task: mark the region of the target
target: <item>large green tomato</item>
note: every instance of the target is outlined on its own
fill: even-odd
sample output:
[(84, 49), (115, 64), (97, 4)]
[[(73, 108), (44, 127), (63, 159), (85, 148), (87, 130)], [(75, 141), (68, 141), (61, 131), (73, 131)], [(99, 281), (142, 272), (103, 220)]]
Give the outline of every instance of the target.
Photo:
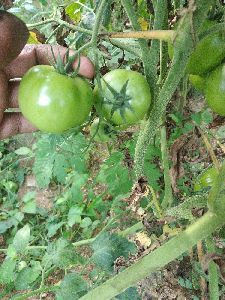
[(206, 79), (205, 84), (204, 92), (206, 100), (208, 104), (208, 105), (213, 111), (222, 116), (225, 116), (225, 64), (223, 64), (215, 69), (210, 73)]
[(208, 35), (199, 41), (194, 51), (191, 55), (188, 62), (186, 69), (187, 74), (201, 75), (205, 74), (212, 70), (213, 69), (221, 63), (225, 56), (225, 36), (224, 32), (219, 32), (215, 33), (212, 33)]
[(198, 192), (207, 188), (208, 188), (212, 187), (218, 174), (218, 172), (216, 168), (214, 167), (210, 167), (198, 176), (196, 181), (194, 185), (194, 191), (197, 192)]
[(139, 120), (143, 119), (150, 107), (151, 101), (151, 95), (149, 86), (144, 76), (137, 72), (129, 70), (121, 69), (117, 69), (108, 73), (102, 78), (101, 83), (102, 85), (103, 99), (100, 98), (99, 91), (97, 87), (94, 89), (96, 105), (99, 107), (104, 118), (108, 121), (115, 125), (129, 125), (137, 123)]
[(53, 133), (61, 133), (69, 129), (83, 124), (88, 117), (93, 103), (93, 95), (90, 85), (83, 79), (79, 77), (73, 78), (57, 73), (53, 67), (44, 65), (39, 65), (31, 68), (24, 76), (20, 84), (18, 97), (19, 101), (19, 106), (23, 115), (36, 127), (41, 131)]

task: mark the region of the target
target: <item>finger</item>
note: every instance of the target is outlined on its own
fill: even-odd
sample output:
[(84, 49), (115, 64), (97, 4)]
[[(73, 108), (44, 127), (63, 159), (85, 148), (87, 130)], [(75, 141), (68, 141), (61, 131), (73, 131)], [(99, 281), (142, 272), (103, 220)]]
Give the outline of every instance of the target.
[(1, 71), (0, 72), (0, 123), (2, 119), (4, 111), (7, 106), (8, 92), (8, 81), (5, 73)]
[(38, 130), (26, 120), (21, 114), (22, 113), (4, 113), (3, 119), (0, 125), (0, 139), (4, 139), (17, 134), (22, 133), (28, 133), (33, 132)]
[[(26, 45), (19, 56), (8, 65), (5, 69), (5, 71), (9, 79), (18, 77), (22, 77), (32, 66), (40, 64), (51, 64), (54, 60), (52, 53), (52, 51), (57, 58), (59, 54), (64, 62), (65, 59), (67, 48), (57, 45), (42, 45)], [(90, 79), (94, 77), (95, 72), (93, 63), (85, 56), (80, 56), (80, 65), (79, 74)], [(77, 59), (72, 66), (75, 67), (79, 64)], [(71, 49), (70, 54), (74, 53)]]
[(18, 81), (10, 81), (8, 85), (8, 97), (7, 108), (17, 108), (19, 107), (18, 102), (18, 91), (20, 82)]

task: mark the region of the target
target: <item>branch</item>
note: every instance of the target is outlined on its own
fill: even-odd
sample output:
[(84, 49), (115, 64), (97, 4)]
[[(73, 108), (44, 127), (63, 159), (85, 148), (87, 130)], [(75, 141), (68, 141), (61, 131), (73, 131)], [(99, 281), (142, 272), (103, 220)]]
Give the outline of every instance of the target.
[(161, 40), (169, 42), (172, 42), (175, 37), (176, 33), (174, 30), (152, 30), (148, 31), (139, 31), (119, 32), (112, 32), (102, 33), (98, 36), (103, 37), (107, 36), (110, 38), (125, 38), (144, 39), (152, 39)]

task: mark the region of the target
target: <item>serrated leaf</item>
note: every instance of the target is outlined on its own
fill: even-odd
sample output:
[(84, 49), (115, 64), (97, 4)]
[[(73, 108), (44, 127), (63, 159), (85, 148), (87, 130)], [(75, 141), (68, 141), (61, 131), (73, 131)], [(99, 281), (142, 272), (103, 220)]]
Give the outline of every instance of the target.
[(37, 182), (40, 187), (44, 188), (48, 186), (54, 175), (59, 182), (64, 182), (65, 178), (69, 169), (74, 170), (79, 173), (84, 173), (87, 171), (85, 157), (83, 151), (87, 144), (87, 143), (83, 135), (80, 132), (79, 134), (71, 136), (65, 140), (64, 136), (47, 135), (43, 135), (41, 139), (37, 142), (37, 148), (35, 156), (35, 162), (33, 167), (33, 171), (36, 177)]
[(66, 160), (66, 156), (62, 154), (57, 154), (55, 157), (53, 171), (53, 175), (57, 178), (58, 182), (63, 183), (64, 183), (66, 178), (67, 174), (66, 170), (69, 169), (70, 166), (67, 159)]
[(28, 224), (24, 226), (24, 227), (17, 231), (17, 232), (13, 240), (13, 243), (12, 243), (16, 250), (16, 251), (20, 253), (24, 251), (29, 244), (30, 236), (30, 228)]
[(112, 272), (113, 270), (114, 262), (118, 257), (122, 256), (126, 258), (127, 259), (130, 253), (135, 253), (136, 249), (136, 248), (135, 244), (130, 242), (126, 239), (116, 234), (114, 234), (110, 235), (109, 233), (105, 232), (104, 233), (97, 237), (91, 246), (94, 252), (91, 258), (94, 263), (99, 267), (105, 271)]
[(15, 271), (16, 264), (16, 260), (10, 259), (12, 258), (6, 258), (8, 259), (4, 260), (0, 267), (0, 283), (3, 284), (7, 284), (13, 281), (15, 276), (14, 269)]
[(87, 291), (87, 284), (79, 274), (75, 273), (71, 273), (66, 275), (61, 283), (59, 290), (56, 293), (56, 299), (59, 300), (76, 300), (83, 296)]
[(82, 258), (75, 250), (74, 246), (63, 238), (60, 238), (54, 245), (53, 243), (53, 247), (51, 251), (49, 251), (50, 256), (51, 254), (53, 264), (61, 268), (66, 268), (71, 265), (75, 265), (83, 262)]
[(124, 156), (122, 153), (118, 152), (114, 152), (104, 163), (102, 166), (97, 178), (98, 181), (107, 185), (109, 193), (116, 197), (118, 195), (127, 193), (131, 189), (132, 185), (132, 182), (127, 168), (123, 166), (123, 162)]
[(30, 288), (32, 283), (38, 278), (41, 273), (42, 269), (41, 265), (39, 261), (32, 261), (31, 263), (31, 267), (26, 267), (21, 270), (17, 276), (15, 280), (15, 288), (18, 290), (22, 290)]

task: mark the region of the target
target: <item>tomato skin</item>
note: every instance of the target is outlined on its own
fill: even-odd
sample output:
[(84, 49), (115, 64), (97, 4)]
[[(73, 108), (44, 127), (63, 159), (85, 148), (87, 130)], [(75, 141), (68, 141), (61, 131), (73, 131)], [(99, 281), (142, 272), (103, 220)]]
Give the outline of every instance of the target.
[(198, 90), (202, 92), (204, 91), (205, 85), (205, 78), (198, 75), (194, 75), (190, 74), (189, 76), (189, 80), (194, 87)]
[(212, 33), (208, 35), (199, 41), (189, 59), (188, 63), (186, 67), (186, 71), (188, 74), (201, 75), (208, 73), (210, 71), (220, 64), (225, 56), (225, 37), (223, 32), (219, 32), (215, 33)]
[(19, 106), (23, 115), (36, 127), (41, 131), (53, 133), (61, 133), (73, 127), (81, 125), (87, 119), (92, 107), (93, 99), (92, 91), (88, 83), (84, 80), (78, 77), (74, 78), (69, 78), (68, 76), (57, 73), (53, 67), (45, 65), (39, 65), (31, 68), (22, 79), (20, 84), (18, 96), (19, 102)]
[[(101, 81), (102, 85), (103, 95), (104, 99), (101, 108), (101, 112), (105, 119), (115, 125), (129, 125), (137, 123), (139, 120), (143, 119), (150, 107), (151, 101), (151, 95), (149, 86), (144, 76), (137, 72), (129, 70), (121, 69), (116, 69), (106, 74)], [(130, 105), (130, 108), (126, 107), (124, 110), (124, 118), (121, 114), (121, 109), (119, 108), (115, 110), (112, 116), (111, 115), (112, 104), (105, 103), (108, 99), (113, 103), (115, 103), (115, 98), (114, 96), (107, 86), (105, 82), (107, 82), (113, 89), (119, 93), (124, 85), (128, 82), (126, 92), (126, 96), (131, 97), (126, 103)], [(96, 87), (94, 91), (95, 96), (95, 100), (99, 106), (100, 100), (98, 88)]]
[(213, 111), (222, 116), (225, 116), (225, 64), (223, 64), (215, 69), (210, 73), (206, 79), (205, 83), (204, 94), (208, 105), (212, 110)]
[(206, 188), (212, 187), (218, 174), (218, 172), (216, 168), (215, 167), (211, 167), (201, 173), (197, 178), (197, 179), (194, 185), (194, 191), (197, 192), (198, 192), (205, 189)]

